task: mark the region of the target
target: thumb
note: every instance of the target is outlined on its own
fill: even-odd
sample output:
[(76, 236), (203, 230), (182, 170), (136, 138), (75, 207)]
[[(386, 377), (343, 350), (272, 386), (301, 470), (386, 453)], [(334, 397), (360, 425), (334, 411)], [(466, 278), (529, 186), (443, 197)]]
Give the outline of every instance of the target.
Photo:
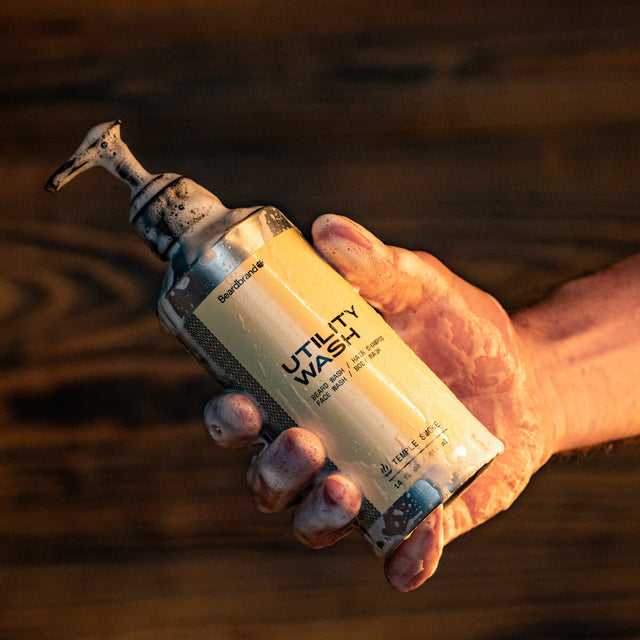
[(395, 314), (415, 307), (425, 299), (433, 300), (446, 292), (448, 279), (453, 275), (439, 261), (427, 254), (419, 254), (402, 248), (387, 246), (360, 225), (345, 217), (334, 215), (324, 215), (316, 219), (311, 230), (315, 247), (322, 257), (342, 275), (373, 306), (384, 314)]

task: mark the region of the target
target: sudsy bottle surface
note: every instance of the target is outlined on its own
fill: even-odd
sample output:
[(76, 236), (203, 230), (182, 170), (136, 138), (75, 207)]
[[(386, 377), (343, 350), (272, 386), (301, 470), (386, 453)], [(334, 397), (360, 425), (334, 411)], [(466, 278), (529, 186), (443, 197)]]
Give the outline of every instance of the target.
[(227, 210), (217, 197), (187, 178), (174, 174), (149, 174), (143, 169), (120, 138), (119, 121), (94, 126), (74, 155), (51, 178), (46, 188), (55, 191), (81, 171), (100, 164), (131, 187), (130, 219), (132, 226), (157, 256), (170, 262), (157, 305), (159, 318), (187, 347), (192, 354), (226, 387), (248, 392), (259, 402), (267, 415), (263, 437), (271, 441), (283, 430), (297, 425), (312, 430), (321, 438), (328, 454), (324, 471), (345, 473), (360, 486), (364, 498), (355, 525), (378, 553), (387, 554), (435, 508), (452, 496), (503, 450), (502, 443), (487, 431), (366, 302), (314, 252), (293, 224), (273, 206)]

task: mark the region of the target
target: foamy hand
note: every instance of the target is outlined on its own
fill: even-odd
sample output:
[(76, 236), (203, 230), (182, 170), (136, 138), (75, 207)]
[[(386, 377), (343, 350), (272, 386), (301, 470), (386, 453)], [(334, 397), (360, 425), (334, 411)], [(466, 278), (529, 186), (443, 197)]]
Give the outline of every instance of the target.
[[(508, 507), (525, 487), (532, 474), (554, 453), (555, 424), (549, 403), (541, 398), (532, 362), (507, 314), (492, 297), (457, 277), (432, 256), (385, 245), (357, 224), (339, 216), (323, 216), (316, 221), (312, 230), (316, 250), (379, 311), (394, 330), (447, 385), (483, 424), (505, 443), (505, 452), (462, 494), (436, 510), (385, 560), (386, 579), (399, 591), (408, 591), (420, 585), (436, 570), (444, 544)], [(346, 534), (360, 507), (361, 495), (356, 482), (340, 474), (319, 476), (326, 455), (320, 438), (305, 429), (297, 428), (286, 431), (254, 457), (248, 472), (248, 482), (259, 510), (266, 512), (280, 511), (294, 505), (293, 525), (297, 538), (314, 549), (331, 545)], [(258, 441), (263, 417), (261, 409), (246, 395), (231, 392), (214, 398), (205, 409), (205, 422), (213, 438), (223, 446), (244, 446)]]

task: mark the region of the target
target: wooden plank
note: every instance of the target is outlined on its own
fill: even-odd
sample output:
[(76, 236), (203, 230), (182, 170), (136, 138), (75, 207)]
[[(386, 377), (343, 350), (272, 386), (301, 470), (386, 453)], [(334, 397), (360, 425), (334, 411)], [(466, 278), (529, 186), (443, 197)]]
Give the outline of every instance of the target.
[(435, 577), (415, 594), (397, 595), (384, 583), (380, 562), (355, 538), (316, 554), (293, 541), (288, 514), (271, 517), (256, 515), (243, 483), (250, 452), (218, 451), (203, 433), (200, 410), (217, 387), (157, 324), (153, 308), (163, 269), (127, 227), (127, 191), (102, 172), (90, 172), (54, 197), (41, 189), (48, 176), (73, 151), (90, 125), (121, 116), (125, 138), (149, 170), (183, 172), (213, 190), (230, 206), (276, 203), (306, 231), (319, 212), (339, 212), (359, 220), (389, 242), (429, 250), (512, 309), (526, 305), (561, 282), (639, 251), (640, 27), (637, 2), (558, 3), (500, 2), (492, 4), (364, 0), (297, 3), (247, 0), (73, 3), (28, 0), (0, 6), (0, 185), (3, 194), (0, 278), (0, 638), (213, 638), (469, 638), (636, 637), (640, 634), (638, 444), (555, 461), (539, 473), (513, 509), (450, 545)]

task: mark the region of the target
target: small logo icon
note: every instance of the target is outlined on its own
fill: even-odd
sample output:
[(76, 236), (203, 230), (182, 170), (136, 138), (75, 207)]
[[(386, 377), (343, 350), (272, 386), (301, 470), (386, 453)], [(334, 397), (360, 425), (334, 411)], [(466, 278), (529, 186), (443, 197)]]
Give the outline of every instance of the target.
[(387, 477), (391, 474), (392, 470), (387, 464), (383, 463), (380, 466), (380, 471), (384, 477)]

